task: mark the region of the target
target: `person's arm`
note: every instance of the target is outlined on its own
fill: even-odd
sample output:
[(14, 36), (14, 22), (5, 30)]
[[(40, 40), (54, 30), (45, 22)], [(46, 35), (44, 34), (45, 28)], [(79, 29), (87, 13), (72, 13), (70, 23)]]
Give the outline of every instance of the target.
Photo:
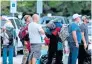
[(72, 32), (73, 38), (75, 43), (78, 43), (77, 38), (76, 31), (74, 31)]
[(87, 47), (86, 40), (84, 34), (84, 32), (80, 32), (82, 33), (82, 39), (84, 46), (85, 50)]
[(76, 31), (73, 31), (72, 33), (74, 41), (76, 45), (76, 47), (79, 47), (77, 38)]
[(38, 29), (40, 33), (40, 34), (44, 35), (45, 33), (41, 25), (38, 25)]
[(76, 45), (76, 47), (79, 47), (78, 43), (77, 36), (76, 32), (77, 28), (75, 24), (73, 24), (71, 25), (72, 35), (73, 39)]
[(39, 31), (39, 32), (44, 35), (45, 33), (43, 29), (41, 27)]
[(82, 36), (82, 40), (84, 45), (85, 50), (87, 47), (86, 40), (84, 34), (85, 29), (83, 25), (80, 26)]
[(84, 44), (86, 44), (85, 35), (84, 37), (84, 32), (80, 32), (82, 33), (82, 39)]

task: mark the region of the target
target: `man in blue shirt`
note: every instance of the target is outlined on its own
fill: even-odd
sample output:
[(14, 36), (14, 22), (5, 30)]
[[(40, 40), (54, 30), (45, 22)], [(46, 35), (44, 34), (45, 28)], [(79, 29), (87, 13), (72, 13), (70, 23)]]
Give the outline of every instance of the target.
[(76, 14), (73, 15), (74, 22), (73, 23), (69, 25), (69, 33), (70, 33), (68, 42), (69, 42), (70, 51), (68, 60), (68, 64), (76, 64), (76, 62), (78, 55), (79, 45), (81, 42), (82, 36), (81, 35), (81, 31), (78, 25), (78, 24), (80, 20), (80, 15)]

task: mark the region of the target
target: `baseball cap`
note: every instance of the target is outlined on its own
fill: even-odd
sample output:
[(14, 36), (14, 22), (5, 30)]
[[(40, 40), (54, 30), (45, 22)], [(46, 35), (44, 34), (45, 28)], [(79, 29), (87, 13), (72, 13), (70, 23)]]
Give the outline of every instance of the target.
[(82, 16), (78, 14), (74, 14), (73, 17), (73, 19), (75, 19), (79, 17), (80, 17)]
[(82, 15), (82, 20), (90, 18), (86, 15), (84, 15), (83, 17)]

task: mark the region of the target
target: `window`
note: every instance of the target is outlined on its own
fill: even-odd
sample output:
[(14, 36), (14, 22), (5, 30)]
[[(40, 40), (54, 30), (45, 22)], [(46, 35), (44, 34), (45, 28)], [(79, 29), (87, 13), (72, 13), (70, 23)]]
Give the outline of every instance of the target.
[(15, 24), (13, 20), (14, 19), (10, 19), (10, 20), (13, 25), (15, 29), (16, 28)]
[(92, 36), (92, 26), (88, 27), (88, 35), (91, 36)]
[(69, 24), (69, 22), (67, 18), (64, 18), (65, 22), (65, 24)]
[(15, 21), (18, 27), (19, 30), (20, 28), (22, 25), (21, 26), (21, 21), (20, 21), (17, 19), (15, 19)]
[(20, 21), (18, 19), (14, 19), (13, 21), (13, 19), (9, 19), (11, 20), (13, 25), (14, 25), (14, 28), (16, 28), (14, 21), (15, 20), (16, 24), (19, 30), (21, 26), (22, 26)]
[(1, 22), (1, 26), (2, 28), (7, 21), (6, 20), (2, 20)]

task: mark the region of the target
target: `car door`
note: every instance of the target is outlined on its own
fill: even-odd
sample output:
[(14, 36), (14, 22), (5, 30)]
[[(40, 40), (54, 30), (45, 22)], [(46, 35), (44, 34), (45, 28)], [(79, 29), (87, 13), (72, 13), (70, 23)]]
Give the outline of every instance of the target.
[(10, 19), (15, 26), (15, 28), (17, 39), (17, 45), (16, 43), (17, 47), (17, 51), (23, 50), (23, 46), (18, 35), (21, 27), (21, 25), (20, 21), (16, 18), (14, 19)]

